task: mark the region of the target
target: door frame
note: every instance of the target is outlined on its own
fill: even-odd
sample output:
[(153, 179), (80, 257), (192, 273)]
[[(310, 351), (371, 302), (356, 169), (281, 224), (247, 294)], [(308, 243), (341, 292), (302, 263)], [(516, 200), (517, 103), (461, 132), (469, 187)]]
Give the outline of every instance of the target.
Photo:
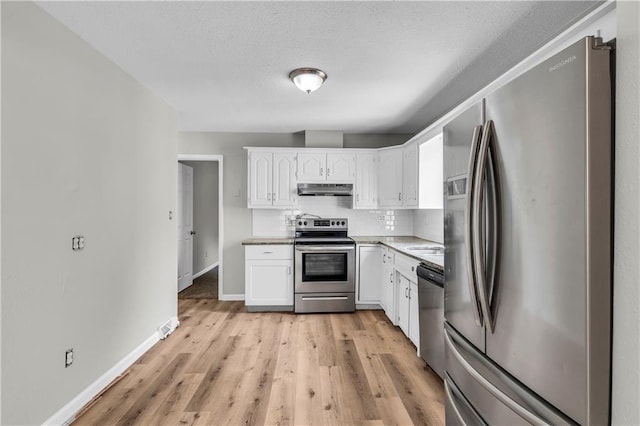
[(224, 300), (223, 288), (223, 248), (224, 242), (223, 209), (223, 202), (224, 198), (223, 187), (223, 155), (193, 154), (177, 154), (177, 161), (193, 161), (214, 162), (218, 162), (218, 300)]

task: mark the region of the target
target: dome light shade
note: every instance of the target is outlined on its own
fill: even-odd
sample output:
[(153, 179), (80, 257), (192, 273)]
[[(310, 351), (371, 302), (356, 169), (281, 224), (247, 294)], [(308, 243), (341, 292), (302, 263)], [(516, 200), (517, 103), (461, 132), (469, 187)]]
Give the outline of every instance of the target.
[(289, 77), (299, 89), (305, 92), (310, 93), (318, 89), (323, 84), (327, 77), (327, 73), (315, 68), (301, 68), (290, 71)]

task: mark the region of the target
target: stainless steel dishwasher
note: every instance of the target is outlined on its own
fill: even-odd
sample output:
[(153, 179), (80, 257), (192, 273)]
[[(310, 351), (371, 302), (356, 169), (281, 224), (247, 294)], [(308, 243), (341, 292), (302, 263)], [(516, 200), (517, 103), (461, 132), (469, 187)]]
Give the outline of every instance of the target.
[(420, 264), (417, 269), (418, 283), (418, 290), (420, 345), (420, 355), (431, 368), (435, 372), (444, 379), (445, 361), (444, 338), (444, 274), (437, 270), (424, 264)]

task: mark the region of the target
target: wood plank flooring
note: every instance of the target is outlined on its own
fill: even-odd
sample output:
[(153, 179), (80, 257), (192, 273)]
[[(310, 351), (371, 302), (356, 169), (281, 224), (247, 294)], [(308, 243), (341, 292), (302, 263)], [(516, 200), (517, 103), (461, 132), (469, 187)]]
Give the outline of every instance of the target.
[(444, 393), (442, 381), (416, 354), (415, 348), (396, 326), (391, 324), (382, 311), (358, 311), (353, 314), (332, 314), (246, 313), (243, 302), (224, 302), (208, 299), (180, 299), (179, 306), (181, 326), (165, 340), (158, 343), (139, 359), (122, 379), (108, 390), (75, 421), (73, 425), (263, 425), (358, 425), (444, 425)]

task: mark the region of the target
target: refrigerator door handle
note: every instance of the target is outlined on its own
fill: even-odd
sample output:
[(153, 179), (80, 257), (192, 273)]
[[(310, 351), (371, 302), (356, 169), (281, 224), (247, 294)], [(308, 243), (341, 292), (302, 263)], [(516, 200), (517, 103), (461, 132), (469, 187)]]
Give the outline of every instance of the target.
[(465, 358), (456, 347), (451, 338), (449, 331), (445, 328), (445, 343), (447, 348), (460, 364), (478, 383), (510, 409), (532, 425), (539, 426), (544, 426), (549, 424), (544, 420), (523, 407), (480, 374)]
[[(446, 398), (447, 398), (454, 413), (455, 414), (459, 424), (466, 426), (471, 425), (487, 426), (487, 423), (481, 418), (464, 398), (461, 394), (461, 392), (457, 387), (449, 375), (445, 373), (444, 385)], [(459, 404), (466, 407), (466, 412), (473, 417), (470, 421), (465, 420), (461, 410)]]
[(473, 314), (477, 326), (483, 327), (483, 318), (477, 298), (473, 249), (473, 235), (474, 213), (473, 209), (474, 195), (474, 184), (476, 177), (476, 165), (478, 154), (478, 148), (482, 131), (482, 125), (477, 125), (474, 129), (471, 144), (471, 151), (469, 159), (466, 187), (465, 232), (466, 261), (467, 265), (467, 276), (470, 295)]
[(445, 394), (455, 414), (459, 424), (464, 426), (468, 426), (463, 417), (459, 409), (450, 389), (449, 383), (449, 379), (447, 377), (444, 381)]
[[(490, 307), (489, 294), (487, 287), (487, 281), (485, 263), (485, 239), (483, 234), (482, 217), (483, 202), (486, 194), (484, 188), (485, 176), (489, 155), (489, 149), (491, 140), (493, 133), (493, 121), (490, 120), (485, 123), (479, 150), (475, 173), (476, 177), (474, 184), (472, 234), (474, 260), (476, 281), (478, 286), (480, 303), (484, 319), (485, 326), (493, 333), (495, 324)], [(489, 181), (495, 181), (492, 177)]]

